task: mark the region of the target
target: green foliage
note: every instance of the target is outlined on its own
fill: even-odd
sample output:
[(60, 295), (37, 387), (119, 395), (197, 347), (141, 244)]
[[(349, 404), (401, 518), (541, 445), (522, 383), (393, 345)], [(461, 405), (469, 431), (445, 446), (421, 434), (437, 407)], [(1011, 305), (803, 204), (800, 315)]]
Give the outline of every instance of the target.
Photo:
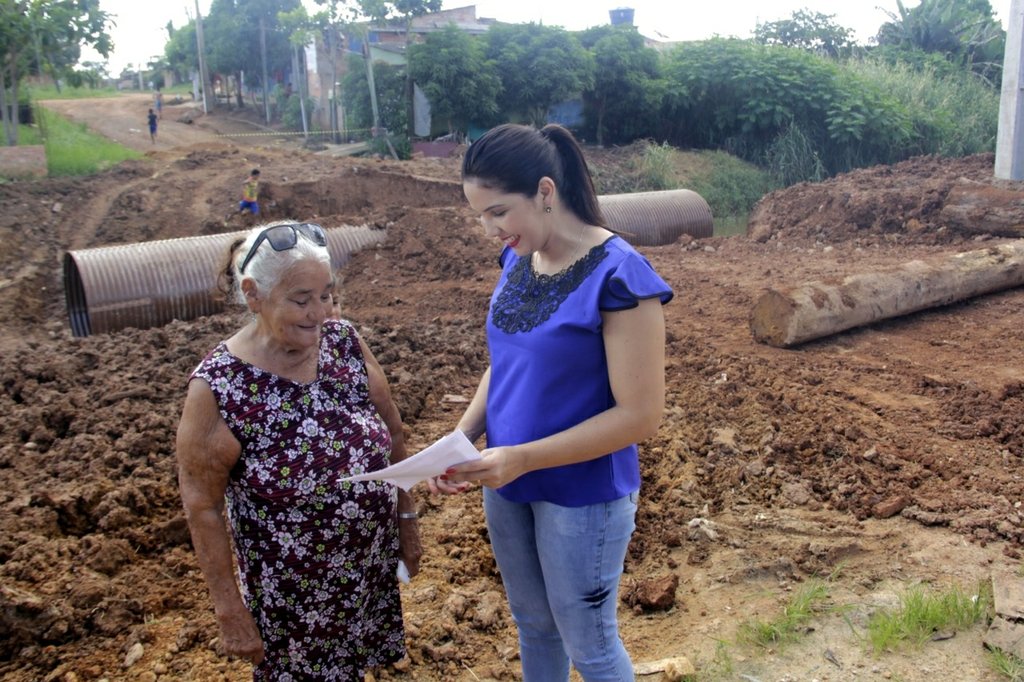
[(908, 10), (901, 0), (897, 0), (898, 13), (889, 13), (891, 21), (881, 26), (876, 39), (880, 46), (892, 45), (940, 54), (949, 61), (972, 70), (995, 84), (1000, 83), (1002, 62), (1005, 46), (1005, 33), (995, 18), (989, 0), (924, 0)]
[[(373, 65), (380, 126), (390, 131), (406, 131), (407, 117), (405, 102), (405, 81), (404, 68), (379, 62)], [(374, 125), (365, 63), (362, 58), (353, 56), (349, 62), (348, 69), (343, 81), (342, 92), (342, 99), (346, 112), (347, 127), (368, 130)]]
[(674, 150), (666, 144), (657, 145), (648, 141), (644, 146), (640, 157), (639, 174), (644, 185), (652, 191), (658, 191), (676, 188), (675, 174), (673, 154)]
[(592, 55), (582, 47), (576, 37), (564, 29), (532, 24), (496, 24), (486, 34), (486, 58), (495, 64), (502, 81), (502, 88), (498, 98), (499, 107), (507, 115), (514, 113), (525, 114), (532, 123), (541, 125), (545, 122), (548, 109), (553, 105), (579, 95), (593, 85), (594, 67)]
[(773, 177), (781, 186), (788, 186), (803, 181), (817, 182), (825, 178), (825, 169), (812, 142), (797, 124), (792, 124), (776, 137), (767, 149), (765, 163)]
[(661, 102), (660, 59), (658, 53), (645, 45), (643, 37), (632, 26), (600, 26), (581, 33), (581, 43), (594, 54), (595, 76), (593, 86), (583, 94), (584, 111), (587, 122), (584, 134), (594, 137), (599, 145), (627, 143), (652, 131), (656, 124), (656, 118)]
[(501, 83), (494, 64), (486, 59), (482, 41), (465, 33), (454, 26), (449, 26), (441, 31), (429, 34), (423, 43), (411, 45), (409, 49), (409, 72), (431, 103), (432, 115), (448, 122), (448, 132), (466, 132), (470, 123), (487, 126), (497, 122), (496, 117), (498, 111), (497, 98)]
[(368, 145), (371, 153), (383, 157), (392, 158), (392, 149), (398, 159), (406, 160), (411, 158), (412, 148), (409, 138), (404, 135), (389, 134), (373, 137), (368, 140)]
[(64, 87), (58, 90), (53, 85), (43, 85), (39, 86), (32, 86), (30, 90), (31, 98), (35, 100), (60, 99), (78, 99), (97, 98), (121, 96), (121, 93), (112, 87), (93, 88), (89, 87)]
[[(298, 94), (294, 94), (290, 97), (284, 99), (280, 108), (282, 123), (289, 129), (298, 131), (303, 129), (302, 120), (302, 103)], [(307, 99), (306, 104), (306, 113), (313, 111), (316, 102), (312, 99)]]
[(774, 619), (767, 621), (756, 619), (750, 619), (740, 624), (738, 631), (738, 638), (741, 642), (761, 647), (777, 647), (797, 640), (810, 620), (822, 610), (822, 603), (828, 599), (827, 583), (819, 579), (812, 579), (799, 588), (788, 601), (780, 615)]
[[(670, 93), (662, 110), (660, 137), (679, 147), (724, 148), (750, 161), (771, 166), (780, 180), (812, 179), (870, 165), (893, 163), (920, 153), (968, 153), (985, 149), (993, 135), (998, 102), (964, 72), (949, 78), (889, 69), (877, 62), (872, 70), (855, 61), (841, 63), (793, 48), (759, 45), (743, 41), (717, 39), (685, 44), (669, 54), (665, 72)], [(970, 112), (971, 101), (981, 104)], [(966, 122), (959, 132), (952, 128)]]
[(989, 664), (992, 669), (1002, 676), (1006, 678), (1011, 682), (1024, 682), (1024, 661), (1012, 654), (1005, 652), (1000, 649), (991, 649), (988, 654)]
[(857, 74), (860, 79), (870, 82), (883, 91), (890, 93), (908, 113), (913, 132), (913, 145), (910, 151), (916, 154), (936, 154), (953, 157), (993, 151), (997, 134), (999, 107), (999, 92), (989, 86), (980, 78), (963, 69), (950, 69), (946, 62), (936, 65), (929, 62), (916, 67), (905, 63), (897, 62), (892, 64), (872, 58), (848, 62), (843, 68)]
[(886, 651), (905, 643), (914, 646), (921, 646), (937, 631), (950, 629), (959, 630), (967, 628), (985, 618), (991, 609), (992, 599), (991, 584), (979, 584), (974, 594), (968, 594), (956, 586), (943, 591), (930, 590), (919, 584), (900, 597), (900, 607), (894, 610), (882, 610), (872, 615), (868, 623), (868, 639), (875, 653)]
[(266, 43), (267, 69), (270, 73), (287, 69), (291, 58), (290, 34), (280, 29), (278, 13), (291, 11), (299, 7), (299, 0), (213, 0), (208, 16), (204, 18), (204, 42), (208, 55), (208, 68), (211, 73), (236, 74), (244, 71), (247, 83), (260, 84), (263, 71), (261, 52), (261, 30)]
[[(28, 3), (17, 0), (0, 0), (0, 68), (4, 75), (4, 87), (10, 88), (10, 101), (18, 100), (18, 88), (26, 72), (48, 73), (55, 78), (62, 78), (73, 73), (83, 45), (91, 45), (101, 56), (108, 56), (112, 46), (106, 27), (110, 16), (99, 8), (99, 0), (34, 0)], [(0, 117), (3, 121), (8, 144), (16, 144), (18, 128), (15, 121), (8, 120), (8, 111), (2, 111)], [(86, 73), (75, 77), (84, 81), (88, 78)]]
[(192, 72), (197, 72), (199, 68), (195, 19), (191, 19), (185, 26), (176, 29), (172, 26), (168, 26), (169, 38), (164, 47), (164, 59), (171, 69), (181, 78)]
[(835, 23), (834, 16), (802, 9), (793, 13), (791, 18), (757, 25), (754, 33), (755, 41), (764, 45), (779, 45), (797, 48), (832, 57), (837, 57), (848, 52), (853, 45), (852, 31)]
[(76, 124), (56, 114), (42, 108), (38, 111), (41, 119), (49, 175), (52, 177), (89, 175), (105, 169), (127, 159), (141, 158), (141, 154), (90, 132), (84, 124)]
[(694, 175), (682, 185), (701, 195), (709, 205), (715, 218), (716, 224), (722, 219), (735, 216), (747, 216), (757, 202), (766, 194), (778, 188), (780, 184), (767, 172), (754, 165), (722, 151), (706, 151), (700, 153), (703, 164), (703, 172)]

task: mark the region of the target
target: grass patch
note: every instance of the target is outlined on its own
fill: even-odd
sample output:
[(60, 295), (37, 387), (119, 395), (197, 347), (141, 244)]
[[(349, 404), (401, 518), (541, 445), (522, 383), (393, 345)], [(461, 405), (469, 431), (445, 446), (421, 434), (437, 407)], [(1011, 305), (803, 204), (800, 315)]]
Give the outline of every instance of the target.
[(40, 145), (44, 143), (41, 131), (37, 126), (29, 125), (19, 124), (18, 129), (18, 145), (23, 146)]
[(811, 579), (805, 583), (792, 595), (779, 616), (771, 620), (749, 619), (740, 624), (736, 638), (742, 643), (764, 648), (778, 647), (796, 640), (805, 632), (806, 624), (814, 617), (825, 610), (823, 606), (829, 595), (827, 582), (820, 579)]
[(90, 132), (84, 124), (74, 123), (59, 115), (40, 107), (35, 111), (41, 122), (40, 128), (47, 158), (49, 177), (89, 175), (101, 171), (127, 159), (142, 158), (142, 154)]
[(974, 594), (969, 594), (956, 586), (943, 591), (934, 591), (920, 584), (912, 588), (900, 598), (900, 607), (894, 610), (883, 610), (876, 613), (868, 620), (867, 639), (875, 653), (892, 650), (904, 644), (919, 647), (931, 639), (935, 632), (952, 629), (964, 629), (986, 618), (992, 607), (993, 601), (991, 587), (988, 583), (980, 583)]
[(1010, 653), (1007, 653), (999, 649), (994, 649), (989, 652), (988, 656), (990, 666), (996, 673), (1005, 677), (1012, 682), (1024, 682), (1024, 661)]
[(121, 93), (116, 88), (110, 87), (97, 88), (81, 87), (63, 87), (58, 91), (54, 85), (34, 85), (29, 90), (32, 100), (63, 99), (77, 99), (111, 97), (119, 96)]

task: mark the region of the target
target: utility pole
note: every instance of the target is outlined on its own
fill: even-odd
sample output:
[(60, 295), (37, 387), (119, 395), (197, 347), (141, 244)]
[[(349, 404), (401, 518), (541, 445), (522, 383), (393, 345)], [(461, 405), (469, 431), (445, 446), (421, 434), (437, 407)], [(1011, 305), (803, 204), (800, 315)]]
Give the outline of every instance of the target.
[(200, 94), (202, 95), (203, 109), (204, 114), (208, 113), (207, 95), (208, 87), (208, 75), (206, 69), (204, 42), (202, 23), (202, 16), (200, 12), (198, 0), (195, 0), (196, 14), (196, 30), (197, 44), (200, 78)]
[(1012, 180), (1024, 180), (1024, 92), (1021, 74), (1024, 69), (1024, 45), (1024, 0), (1011, 0), (1005, 51), (1004, 55), (1001, 94), (996, 147), (996, 155), (994, 173), (997, 178)]
[(271, 121), (269, 104), (270, 86), (268, 76), (266, 46), (265, 21), (263, 17), (260, 17), (259, 30), (260, 28), (260, 41), (262, 70), (263, 92), (263, 97), (265, 113), (265, 122), (269, 125)]

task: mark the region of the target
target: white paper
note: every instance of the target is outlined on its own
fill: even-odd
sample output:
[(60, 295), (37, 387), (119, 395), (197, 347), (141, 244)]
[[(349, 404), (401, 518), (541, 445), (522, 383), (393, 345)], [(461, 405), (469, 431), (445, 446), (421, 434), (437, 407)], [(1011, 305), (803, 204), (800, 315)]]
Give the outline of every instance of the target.
[(350, 481), (384, 480), (409, 491), (415, 484), (428, 478), (443, 474), (449, 467), (463, 462), (481, 459), (480, 453), (460, 430), (456, 430), (414, 455), (381, 470), (339, 479), (339, 482)]

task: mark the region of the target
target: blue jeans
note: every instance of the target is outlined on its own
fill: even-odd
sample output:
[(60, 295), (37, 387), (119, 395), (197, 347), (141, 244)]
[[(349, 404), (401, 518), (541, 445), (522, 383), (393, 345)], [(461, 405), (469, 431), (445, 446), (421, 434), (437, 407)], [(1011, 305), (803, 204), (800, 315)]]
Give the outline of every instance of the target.
[(638, 497), (636, 492), (614, 501), (575, 508), (565, 507), (546, 502), (510, 503), (493, 490), (484, 487), (483, 498), (490, 539), (518, 631), (524, 682), (567, 682), (570, 661), (586, 682), (633, 682), (633, 667), (617, 631), (618, 585), (629, 540), (634, 529)]

